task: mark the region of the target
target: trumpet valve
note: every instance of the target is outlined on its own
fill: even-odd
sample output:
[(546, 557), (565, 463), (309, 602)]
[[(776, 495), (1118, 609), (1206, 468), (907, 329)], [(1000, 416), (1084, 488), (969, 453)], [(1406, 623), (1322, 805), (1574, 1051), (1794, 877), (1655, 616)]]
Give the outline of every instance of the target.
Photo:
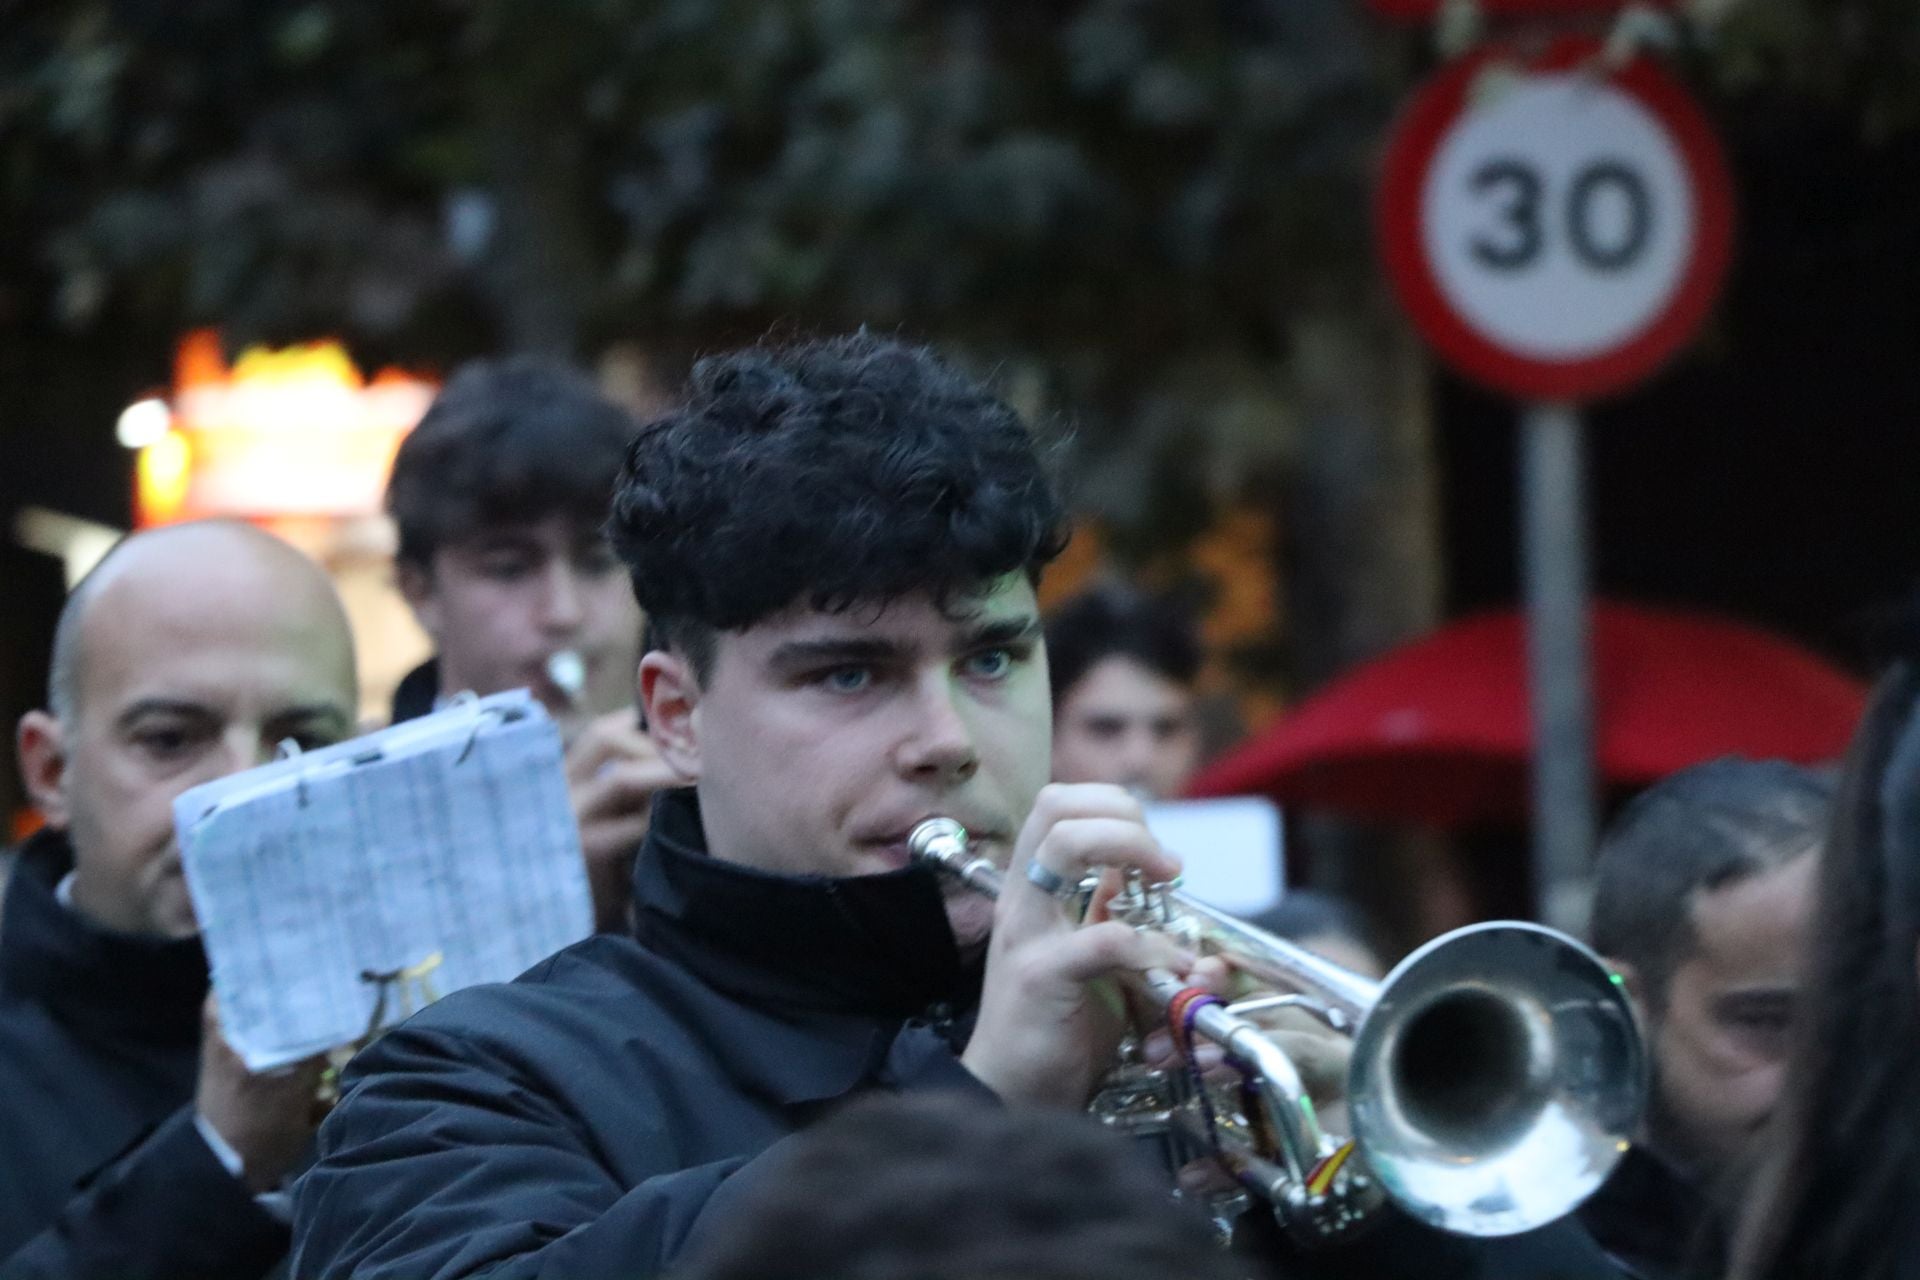
[(1139, 928), (1149, 928), (1178, 934), (1184, 917), (1174, 895), (1180, 883), (1178, 879), (1167, 882), (1147, 882), (1139, 871), (1129, 869), (1120, 890), (1108, 905), (1109, 916)]

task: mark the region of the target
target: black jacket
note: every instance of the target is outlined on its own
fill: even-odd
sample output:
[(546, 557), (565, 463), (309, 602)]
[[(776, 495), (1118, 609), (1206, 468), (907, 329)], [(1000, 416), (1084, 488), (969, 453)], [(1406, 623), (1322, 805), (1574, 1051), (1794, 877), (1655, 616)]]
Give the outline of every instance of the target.
[[(756, 1157), (845, 1096), (866, 1089), (947, 1088), (992, 1097), (958, 1062), (956, 1042), (978, 993), (978, 975), (955, 950), (936, 882), (921, 869), (848, 880), (778, 878), (706, 856), (691, 792), (662, 796), (636, 872), (637, 939), (602, 935), (568, 949), (509, 985), (469, 989), (444, 999), (364, 1051), (349, 1070), (346, 1097), (320, 1131), (320, 1162), (296, 1187), (295, 1276), (409, 1280), (475, 1275), (585, 1280), (657, 1276), (696, 1231), (724, 1230), (730, 1201), (752, 1184)], [(1359, 1244), (1288, 1264), (1288, 1276), (1390, 1280), (1581, 1280), (1617, 1276), (1581, 1232), (1565, 1224), (1503, 1242), (1463, 1242), (1398, 1218)]]
[(256, 1205), (246, 1187), (223, 1168), (193, 1125), (192, 1106), (199, 1055), (201, 1007), (209, 982), (199, 942), (135, 938), (94, 929), (55, 899), (55, 887), (72, 863), (64, 836), (44, 831), (24, 845), (7, 890), (0, 928), (0, 1278), (99, 1276), (105, 1279), (262, 1276), (286, 1253), (287, 1229)]
[(1637, 1280), (1717, 1280), (1726, 1270), (1729, 1233), (1726, 1222), (1697, 1184), (1645, 1146), (1634, 1146), (1597, 1193), (1583, 1205), (1578, 1216), (1600, 1245)]
[(390, 722), (397, 723), (425, 716), (434, 710), (440, 691), (438, 658), (430, 658), (407, 673), (397, 685), (392, 699)]
[(707, 857), (690, 791), (662, 797), (636, 874), (637, 938), (601, 935), (561, 952), (511, 984), (458, 991), (376, 1042), (349, 1069), (343, 1101), (321, 1129), (319, 1164), (297, 1185), (294, 1275), (380, 1277), (645, 1277), (664, 1269), (721, 1183), (776, 1141), (808, 1123), (824, 1106), (864, 1088), (985, 1090), (957, 1061), (950, 1018), (977, 997), (978, 975), (954, 947), (937, 883), (922, 869), (844, 881), (779, 877)]

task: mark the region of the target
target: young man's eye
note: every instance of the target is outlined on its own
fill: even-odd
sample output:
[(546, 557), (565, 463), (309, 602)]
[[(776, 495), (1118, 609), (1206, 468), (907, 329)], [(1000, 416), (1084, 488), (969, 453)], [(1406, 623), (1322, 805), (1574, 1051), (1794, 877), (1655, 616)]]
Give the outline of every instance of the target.
[(999, 679), (1010, 673), (1018, 657), (1010, 648), (996, 648), (981, 651), (967, 657), (965, 666), (967, 674), (976, 678)]
[(863, 691), (871, 685), (873, 678), (873, 671), (868, 667), (848, 666), (828, 669), (816, 677), (817, 683), (836, 693), (855, 693)]
[(575, 554), (573, 565), (575, 572), (583, 576), (602, 577), (615, 573), (624, 566), (610, 548), (603, 545), (592, 549)]
[(1770, 1001), (1758, 1004), (1739, 1004), (1718, 1010), (1717, 1019), (1724, 1030), (1751, 1051), (1770, 1056), (1783, 1055), (1790, 1038), (1793, 1024), (1793, 1008), (1790, 1003)]
[(515, 581), (525, 576), (532, 571), (533, 562), (516, 556), (482, 558), (476, 566), (481, 576), (498, 581)]
[(1744, 1033), (1756, 1035), (1784, 1035), (1790, 1027), (1790, 1017), (1784, 1012), (1760, 1012), (1736, 1015), (1732, 1020), (1734, 1026)]

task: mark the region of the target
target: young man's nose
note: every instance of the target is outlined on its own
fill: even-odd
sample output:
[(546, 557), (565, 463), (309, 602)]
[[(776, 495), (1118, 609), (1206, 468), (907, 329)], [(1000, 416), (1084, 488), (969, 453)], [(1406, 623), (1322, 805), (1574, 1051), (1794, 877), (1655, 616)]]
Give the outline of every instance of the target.
[(911, 702), (912, 721), (899, 749), (902, 771), (916, 775), (938, 775), (947, 780), (962, 781), (978, 769), (978, 754), (972, 729), (959, 704), (960, 693), (950, 675), (943, 673), (930, 674), (915, 685)]
[(1129, 781), (1143, 778), (1150, 772), (1155, 761), (1158, 748), (1153, 734), (1143, 727), (1130, 730), (1122, 740), (1116, 758), (1118, 772)]
[(548, 564), (542, 585), (540, 622), (552, 630), (568, 630), (578, 627), (584, 620), (584, 582), (570, 562), (557, 560)]

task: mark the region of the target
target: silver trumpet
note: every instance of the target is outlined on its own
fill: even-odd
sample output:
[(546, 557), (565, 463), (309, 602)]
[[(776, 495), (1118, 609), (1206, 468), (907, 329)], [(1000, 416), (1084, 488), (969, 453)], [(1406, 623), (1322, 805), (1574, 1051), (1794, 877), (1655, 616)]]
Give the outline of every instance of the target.
[[(1366, 1223), (1387, 1199), (1421, 1222), (1465, 1236), (1501, 1236), (1536, 1228), (1571, 1211), (1598, 1187), (1628, 1147), (1645, 1103), (1648, 1064), (1633, 1013), (1618, 980), (1590, 950), (1561, 933), (1526, 922), (1490, 922), (1462, 928), (1426, 943), (1376, 983), (1162, 885), (1143, 885), (1135, 879), (1108, 906), (1114, 919), (1167, 934), (1197, 954), (1221, 956), (1255, 994), (1228, 1004), (1187, 986), (1170, 971), (1147, 971), (1136, 982), (1184, 1046), (1198, 1037), (1220, 1045), (1237, 1081), (1225, 1086), (1190, 1071), (1152, 1071), (1134, 1057), (1111, 1072), (1090, 1106), (1104, 1121), (1159, 1143), (1175, 1167), (1202, 1155), (1216, 1156), (1248, 1192), (1266, 1202), (1287, 1233), (1308, 1244), (1330, 1242)], [(1256, 1019), (1284, 1008), (1302, 1009), (1353, 1041), (1344, 1092), (1353, 1136), (1343, 1141), (1323, 1131), (1298, 1068)], [(969, 852), (966, 831), (950, 818), (919, 823), (909, 839), (912, 855), (997, 898), (1004, 877), (992, 863)]]

